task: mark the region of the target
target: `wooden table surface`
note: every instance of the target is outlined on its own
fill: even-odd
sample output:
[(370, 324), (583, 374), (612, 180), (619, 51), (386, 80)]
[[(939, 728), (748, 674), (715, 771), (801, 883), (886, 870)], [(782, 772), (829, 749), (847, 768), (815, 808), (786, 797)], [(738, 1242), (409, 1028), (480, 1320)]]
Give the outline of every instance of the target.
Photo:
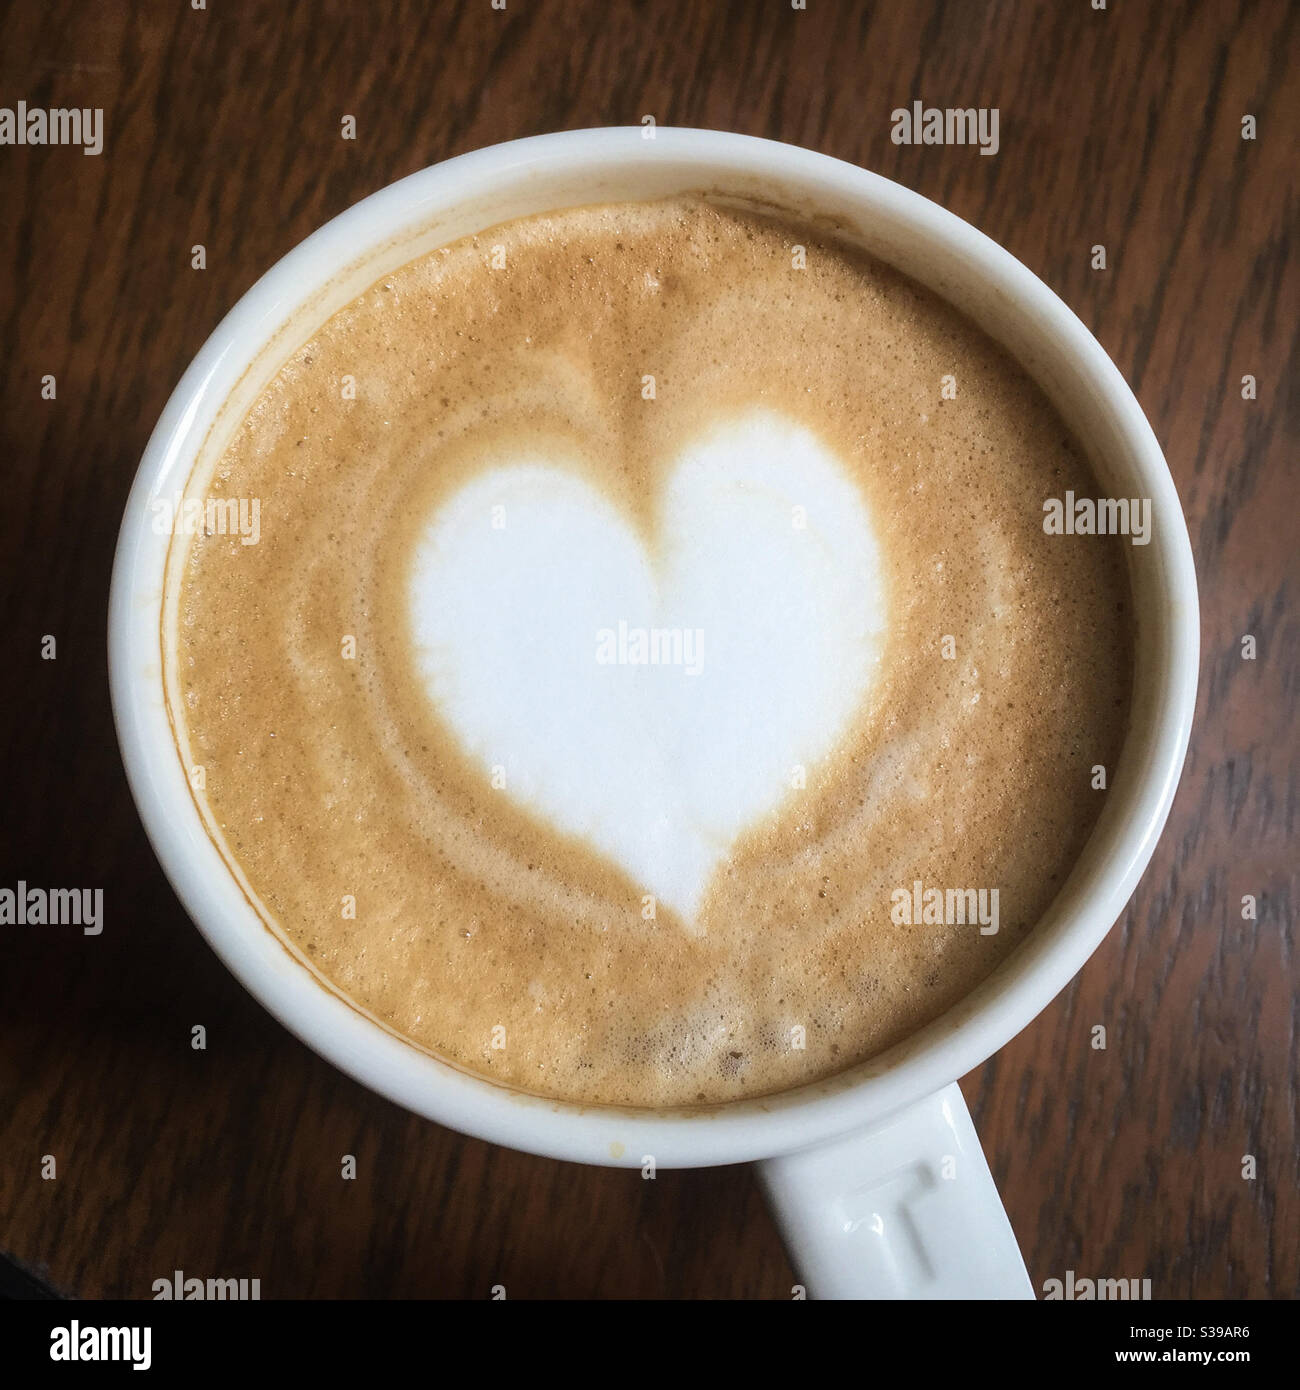
[[(1079, 314), (1127, 375), (1167, 452), (1188, 516), (1202, 587), (1203, 652), (1197, 726), (1167, 832), (1124, 917), (1069, 990), (963, 1085), (1035, 1284), (1066, 1274), (1151, 1278), (1156, 1297), (1296, 1297), (1300, 1259), (1295, 876), (1297, 646), (1297, 91), (1299, 10), (1285, 1), (1012, 3), (646, 3), (552, 0), (294, 4), (17, 0), (0, 10), (0, 105), (103, 107), (105, 150), (0, 146), (0, 301), (4, 798), (0, 798), (0, 882), (103, 887), (105, 930), (0, 926), (0, 1240), (11, 1288), (30, 1278), (77, 1295), (145, 1297), (164, 1275), (259, 1277), (263, 1297), (511, 1296), (788, 1297), (794, 1277), (750, 1169), (637, 1174), (560, 1164), (461, 1138), (379, 1099), (312, 1054), (258, 1007), (211, 954), (165, 884), (127, 794), (109, 713), (104, 640), (108, 572), (125, 495), (151, 428), (186, 364), (240, 293), (307, 233), (364, 195), (435, 161), (518, 135), (641, 121), (730, 129), (799, 143), (894, 178), (966, 218), (1022, 259)], [(1000, 150), (892, 144), (890, 112), (913, 102), (1000, 109)], [(357, 1181), (340, 1181), (341, 1154), (358, 1155)], [(207, 1026), (207, 1051), (190, 1050), (193, 1024)], [(1095, 1023), (1110, 1031), (1106, 1052), (1089, 1047)], [(1242, 660), (1242, 635), (1257, 637), (1258, 659)], [(357, 140), (341, 139), (342, 116), (356, 116)]]

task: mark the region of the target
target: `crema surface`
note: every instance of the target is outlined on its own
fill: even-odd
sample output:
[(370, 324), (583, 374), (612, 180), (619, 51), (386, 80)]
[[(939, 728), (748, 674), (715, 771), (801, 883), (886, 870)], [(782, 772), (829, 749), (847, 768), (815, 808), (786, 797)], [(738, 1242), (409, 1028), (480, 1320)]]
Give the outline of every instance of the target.
[[(375, 283), (293, 354), (261, 394), (203, 487), (206, 497), (258, 500), (258, 541), (211, 533), (182, 539), (174, 721), (186, 767), (203, 767), (200, 810), (260, 908), (341, 992), (421, 1047), (491, 1079), (545, 1097), (636, 1106), (695, 1104), (771, 1093), (834, 1074), (904, 1038), (963, 998), (1025, 938), (1063, 884), (1104, 804), (1092, 769), (1114, 771), (1129, 713), (1132, 636), (1122, 538), (1044, 534), (1043, 501), (1100, 491), (1063, 422), (1016, 364), (973, 325), (931, 293), (810, 227), (689, 198), (578, 209), (516, 221), (434, 252)], [(977, 920), (946, 921), (957, 899)]]

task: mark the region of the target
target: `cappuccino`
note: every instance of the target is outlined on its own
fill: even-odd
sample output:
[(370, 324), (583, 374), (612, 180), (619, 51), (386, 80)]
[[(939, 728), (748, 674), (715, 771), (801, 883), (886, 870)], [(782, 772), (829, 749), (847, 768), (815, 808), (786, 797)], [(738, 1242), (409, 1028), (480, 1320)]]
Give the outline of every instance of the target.
[(581, 208), (524, 218), (436, 250), (376, 282), (292, 353), (188, 492), (259, 502), (258, 541), (207, 529), (178, 536), (177, 623), (164, 641), (176, 742), (206, 826), (252, 903), (333, 989), (418, 1047), (509, 1087), (568, 1101), (649, 1107), (724, 1102), (832, 1077), (936, 1019), (1004, 962), (1056, 897), (1099, 815), (1127, 724), (1133, 641), (1123, 537), (1045, 532), (1044, 500), (1100, 491), (1066, 426), (1023, 370), (961, 314), (924, 289), (814, 226), (697, 197)]

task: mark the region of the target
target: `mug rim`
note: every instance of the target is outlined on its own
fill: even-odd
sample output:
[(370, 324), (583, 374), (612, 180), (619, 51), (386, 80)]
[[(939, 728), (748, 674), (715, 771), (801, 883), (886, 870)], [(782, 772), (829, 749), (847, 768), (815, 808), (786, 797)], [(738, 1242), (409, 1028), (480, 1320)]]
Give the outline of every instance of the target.
[[(222, 319), (176, 385), (145, 448), (126, 506), (114, 558), (108, 628), (110, 694), (128, 783), (154, 852), (188, 914), (223, 962), (263, 1006), (317, 1053), (365, 1085), (417, 1114), (473, 1136), (545, 1156), (613, 1166), (703, 1166), (754, 1160), (811, 1146), (874, 1122), (962, 1077), (1022, 1030), (1075, 975), (1113, 926), (1151, 857), (1171, 805), (1189, 740), (1197, 683), (1199, 620), (1192, 549), (1171, 473), (1140, 406), (1115, 364), (1065, 303), (1009, 252), (951, 212), (889, 179), (802, 147), (729, 132), (636, 126), (569, 131), (497, 144), (429, 166), (372, 194), (339, 214), (275, 262)], [(887, 217), (961, 264), (963, 273), (998, 289), (1059, 343), (1080, 386), (1104, 398), (1133, 469), (1161, 520), (1151, 539), (1153, 575), (1162, 607), (1161, 655), (1153, 664), (1152, 737), (1124, 807), (1106, 806), (1114, 851), (1084, 879), (1074, 906), (1040, 940), (1038, 927), (971, 996), (891, 1050), (823, 1083), (698, 1110), (626, 1110), (539, 1098), (513, 1091), (425, 1052), (367, 1015), (294, 959), (246, 900), (193, 803), (167, 717), (160, 643), (163, 581), (146, 505), (176, 474), (183, 491), (207, 431), (237, 379), (330, 276), (416, 223), (488, 189), (570, 169), (575, 174), (639, 162), (664, 168), (719, 170), (840, 198), (875, 216)]]

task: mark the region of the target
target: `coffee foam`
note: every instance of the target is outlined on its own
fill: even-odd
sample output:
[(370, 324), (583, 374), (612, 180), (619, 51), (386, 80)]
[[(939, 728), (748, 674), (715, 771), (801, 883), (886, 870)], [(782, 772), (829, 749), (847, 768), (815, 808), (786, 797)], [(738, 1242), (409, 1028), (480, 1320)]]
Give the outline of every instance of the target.
[[(345, 992), (423, 1047), (516, 1087), (579, 1101), (658, 1105), (762, 1094), (835, 1073), (941, 1014), (1007, 956), (1056, 894), (1100, 807), (1088, 770), (1115, 763), (1126, 719), (1131, 645), (1124, 560), (1116, 541), (1042, 535), (1041, 499), (1094, 486), (1076, 447), (1036, 387), (970, 323), (912, 283), (804, 227), (688, 199), (575, 210), (510, 224), (433, 253), (387, 277), (329, 321), (268, 384), (223, 457), (209, 491), (262, 499), (262, 539), (252, 548), (219, 536), (195, 538), (180, 583), (178, 722), (208, 780), (201, 806), (270, 918)], [(916, 881), (1001, 888), (1000, 935), (891, 922), (891, 893)], [(596, 635), (627, 625), (704, 630), (702, 670), (596, 663)], [(522, 708), (540, 736), (513, 740)], [(807, 271), (792, 268), (793, 244), (807, 246)], [(952, 373), (958, 397), (941, 400), (940, 378)]]
[(740, 832), (788, 799), (803, 770), (827, 754), (866, 695), (884, 624), (884, 595), (875, 542), (862, 495), (811, 433), (770, 410), (723, 423), (686, 449), (664, 485), (653, 535), (644, 539), (594, 486), (580, 460), (491, 461), (440, 510), (419, 542), (410, 617), (419, 666), (440, 715), (497, 786), (552, 827), (608, 857), (691, 929), (710, 881)]

